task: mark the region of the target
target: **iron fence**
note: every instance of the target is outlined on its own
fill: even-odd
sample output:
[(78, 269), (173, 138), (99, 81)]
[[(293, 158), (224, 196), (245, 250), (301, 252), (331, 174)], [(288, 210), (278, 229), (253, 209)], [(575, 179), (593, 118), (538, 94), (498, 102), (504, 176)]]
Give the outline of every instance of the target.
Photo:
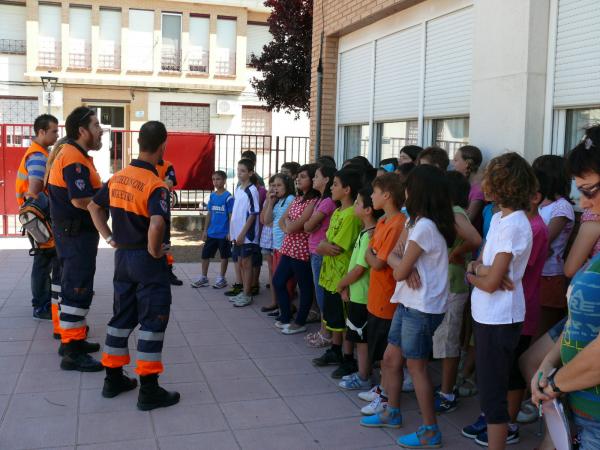
[(208, 73), (209, 69), (209, 51), (194, 51), (188, 58), (188, 71), (195, 73)]
[(61, 41), (41, 40), (39, 44), (38, 59), (38, 65), (44, 67), (61, 68)]
[(98, 55), (98, 68), (108, 70), (120, 70), (121, 66), (121, 57), (120, 46), (116, 45), (113, 49), (106, 51), (107, 50), (101, 51)]
[(17, 54), (22, 55), (26, 54), (26, 40), (4, 39), (0, 39), (0, 53), (9, 54)]

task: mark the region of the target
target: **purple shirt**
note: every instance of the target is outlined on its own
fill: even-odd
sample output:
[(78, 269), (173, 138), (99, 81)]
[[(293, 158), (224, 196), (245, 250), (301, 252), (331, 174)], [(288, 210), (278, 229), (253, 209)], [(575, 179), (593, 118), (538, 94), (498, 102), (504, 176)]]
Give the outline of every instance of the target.
[(334, 201), (329, 197), (318, 200), (313, 212), (313, 216), (318, 212), (319, 212), (325, 215), (318, 228), (310, 234), (308, 242), (309, 246), (309, 250), (312, 254), (316, 253), (316, 249), (320, 242), (326, 238), (326, 233), (329, 226), (331, 216), (337, 207)]
[(540, 312), (540, 284), (542, 271), (546, 260), (548, 244), (548, 230), (541, 216), (537, 215), (530, 220), (532, 230), (532, 249), (522, 281), (526, 309), (524, 325), (521, 334), (527, 336), (534, 336), (537, 330)]

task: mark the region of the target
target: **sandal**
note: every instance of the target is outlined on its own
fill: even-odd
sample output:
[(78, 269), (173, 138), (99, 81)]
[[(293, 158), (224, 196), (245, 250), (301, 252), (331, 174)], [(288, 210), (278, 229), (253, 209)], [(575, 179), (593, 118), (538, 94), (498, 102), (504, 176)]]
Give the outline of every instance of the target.
[(327, 347), (331, 345), (331, 339), (324, 336), (318, 330), (317, 332), (308, 336), (306, 340), (307, 346), (314, 348), (322, 348)]
[(274, 305), (264, 306), (260, 308), (260, 311), (263, 312), (270, 312), (274, 311), (278, 309), (278, 305), (276, 304)]

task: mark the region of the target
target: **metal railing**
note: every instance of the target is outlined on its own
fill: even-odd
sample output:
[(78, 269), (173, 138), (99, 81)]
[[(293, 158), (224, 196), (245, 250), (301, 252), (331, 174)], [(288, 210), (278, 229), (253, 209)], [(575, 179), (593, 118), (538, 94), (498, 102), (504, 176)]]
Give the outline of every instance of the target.
[(435, 140), (433, 143), (434, 146), (437, 146), (448, 151), (449, 159), (452, 160), (457, 149), (463, 146), (468, 144), (468, 141), (459, 141), (439, 140)]
[(0, 39), (0, 53), (9, 54), (17, 54), (22, 55), (26, 54), (26, 40), (4, 39)]
[(91, 43), (86, 43), (83, 49), (79, 50), (69, 50), (69, 68), (84, 69), (91, 69)]
[(161, 51), (161, 70), (168, 71), (181, 72), (181, 53), (180, 49), (175, 49), (171, 47), (163, 47)]
[(39, 45), (38, 58), (38, 65), (44, 67), (61, 68), (61, 41), (41, 40)]
[(208, 73), (209, 69), (209, 51), (202, 51), (200, 52), (193, 52), (188, 58), (188, 71), (195, 73)]
[(218, 55), (216, 59), (215, 72), (216, 75), (227, 76), (232, 76), (236, 74), (236, 52), (229, 52), (228, 56), (222, 55)]
[(116, 70), (120, 70), (121, 66), (121, 55), (120, 46), (116, 45), (112, 52), (102, 52), (98, 54), (98, 68), (101, 69)]

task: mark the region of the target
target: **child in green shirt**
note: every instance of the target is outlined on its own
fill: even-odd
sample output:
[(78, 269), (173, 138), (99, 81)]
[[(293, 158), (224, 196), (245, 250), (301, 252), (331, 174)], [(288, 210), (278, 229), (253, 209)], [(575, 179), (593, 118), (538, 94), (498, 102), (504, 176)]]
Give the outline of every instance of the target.
[(356, 215), (362, 220), (363, 228), (355, 244), (346, 276), (338, 283), (337, 290), (341, 295), (344, 302), (346, 302), (348, 315), (346, 322), (348, 329), (346, 333), (345, 340), (351, 348), (355, 343), (358, 362), (358, 371), (344, 378), (338, 385), (343, 388), (351, 390), (360, 389), (371, 389), (370, 377), (371, 373), (366, 332), (366, 327), (368, 315), (367, 308), (368, 293), (370, 276), (369, 265), (365, 258), (369, 243), (379, 217), (383, 216), (383, 210), (374, 210), (371, 195), (374, 190), (370, 187), (365, 187), (359, 192), (354, 209)]
[(358, 172), (348, 169), (342, 169), (334, 174), (334, 181), (331, 188), (331, 198), (340, 204), (339, 208), (334, 211), (326, 235), (326, 239), (321, 242), (315, 252), (324, 256), (318, 284), (324, 289), (324, 297), (323, 320), (327, 329), (332, 332), (332, 345), (322, 356), (313, 360), (315, 366), (340, 365), (332, 374), (332, 378), (339, 378), (356, 372), (357, 368), (356, 362), (353, 357), (353, 349), (351, 343), (346, 343), (343, 356), (342, 351), (343, 335), (346, 328), (346, 309), (341, 296), (337, 291), (338, 284), (347, 273), (354, 245), (361, 228), (361, 222), (354, 212), (353, 205), (361, 185), (361, 177)]

